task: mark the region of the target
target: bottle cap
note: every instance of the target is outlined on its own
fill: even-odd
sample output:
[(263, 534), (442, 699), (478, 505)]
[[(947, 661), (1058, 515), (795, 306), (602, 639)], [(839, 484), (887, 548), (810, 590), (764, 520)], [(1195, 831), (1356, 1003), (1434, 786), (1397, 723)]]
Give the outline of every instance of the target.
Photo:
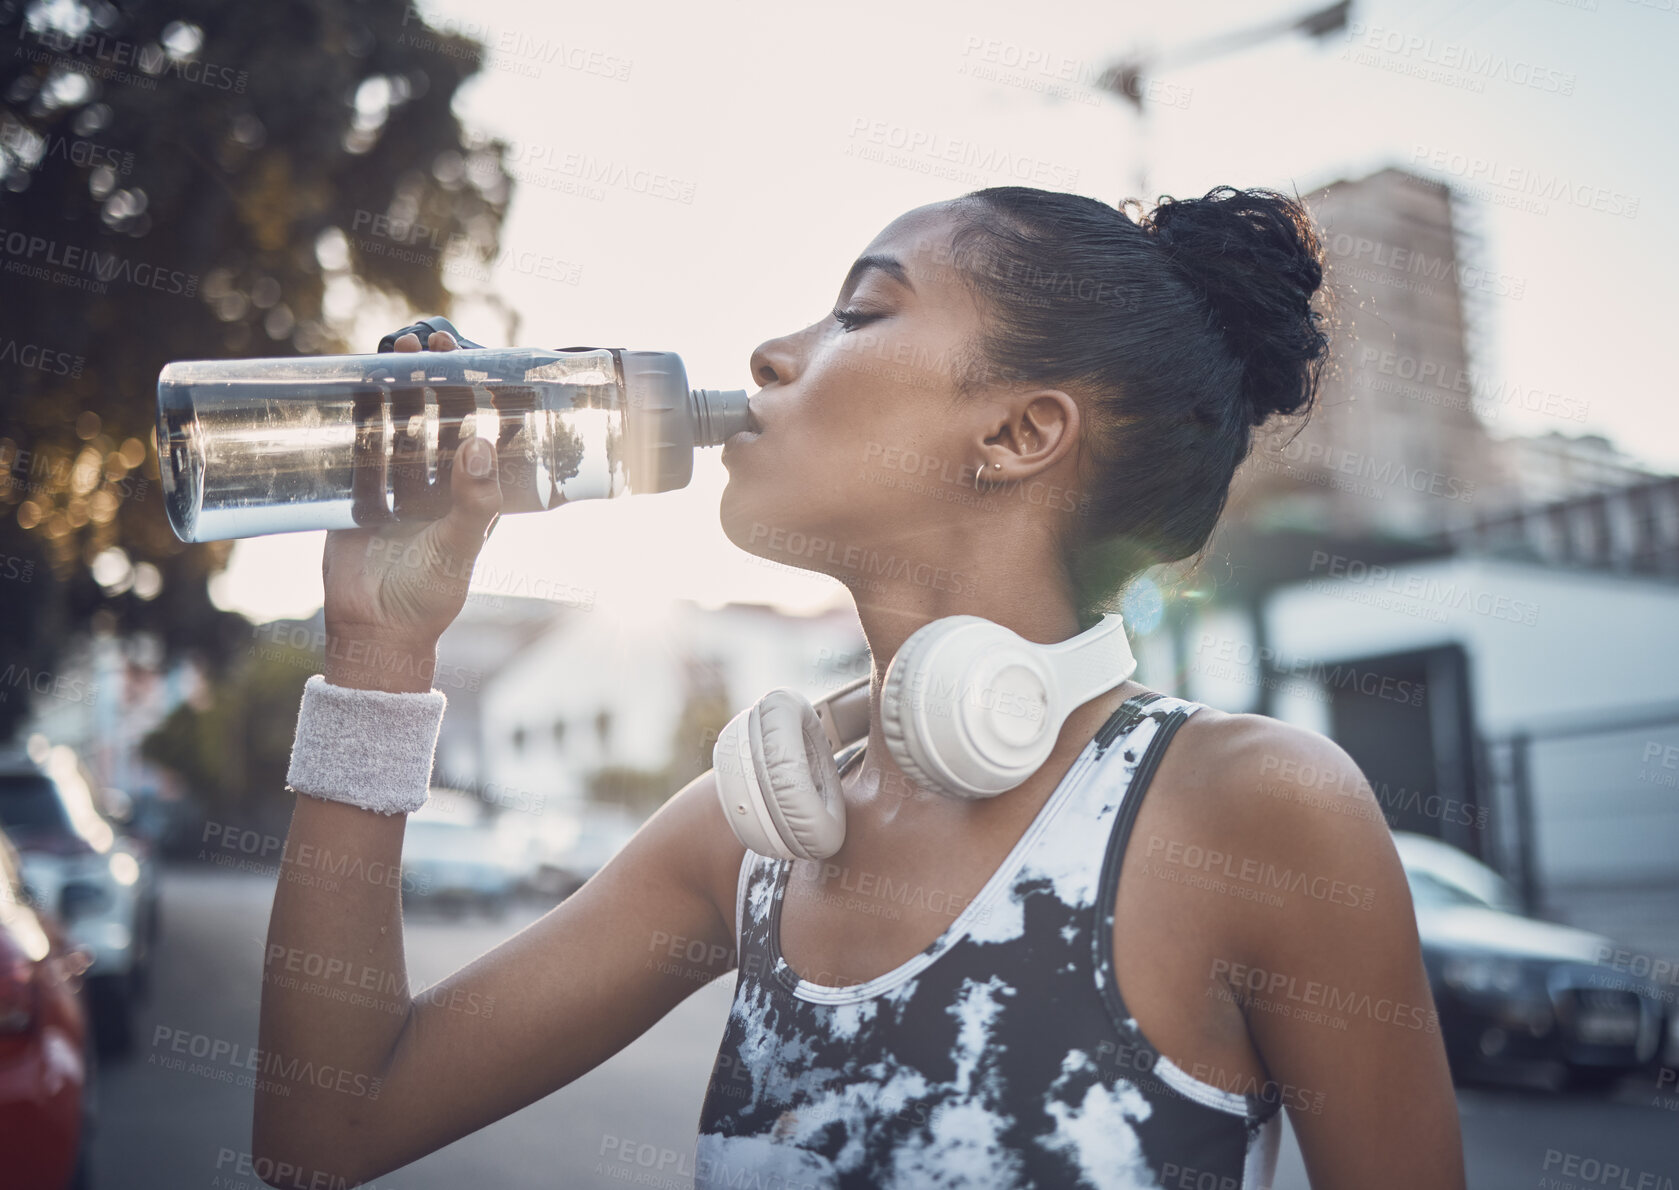
[(751, 421), (746, 390), (714, 390), (696, 389), (690, 394), (696, 446), (720, 446), (733, 434), (750, 428)]
[(673, 352), (622, 349), (620, 358), (627, 409), (625, 423), (628, 459), (628, 487), (639, 494), (680, 490), (691, 481), (695, 447), (721, 445), (727, 437), (749, 426), (748, 396), (745, 390), (689, 390), (682, 360)]
[(691, 480), (695, 436), (686, 376), (681, 359), (673, 352), (624, 349), (619, 353), (626, 405), (625, 424), (628, 486), (633, 493), (646, 494), (681, 489)]

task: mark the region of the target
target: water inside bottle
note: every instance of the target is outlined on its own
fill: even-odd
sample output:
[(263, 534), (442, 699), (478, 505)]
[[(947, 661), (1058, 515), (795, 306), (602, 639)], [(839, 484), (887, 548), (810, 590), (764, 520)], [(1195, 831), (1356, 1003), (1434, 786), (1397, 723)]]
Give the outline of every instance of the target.
[(351, 384), (255, 375), (204, 381), (184, 369), (160, 378), (159, 399), (163, 485), (169, 515), (183, 541), (204, 541), (325, 528), (346, 528), (442, 518), (450, 507), (450, 471), (455, 450), (466, 438), (478, 433), (496, 442), (504, 512), (540, 511), (573, 500), (617, 496), (627, 485), (621, 393), (610, 371), (580, 371), (572, 364), (565, 383), (540, 378), (543, 368), (532, 369), (522, 381), (504, 381), (479, 373), (428, 379), (405, 366)]

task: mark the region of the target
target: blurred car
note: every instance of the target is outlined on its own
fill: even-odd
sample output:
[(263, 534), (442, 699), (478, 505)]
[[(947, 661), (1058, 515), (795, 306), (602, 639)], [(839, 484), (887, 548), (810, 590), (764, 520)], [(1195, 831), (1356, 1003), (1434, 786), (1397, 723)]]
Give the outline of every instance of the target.
[(405, 907), (427, 907), (446, 910), (472, 905), (498, 916), (506, 912), (518, 888), (522, 872), (519, 859), (508, 843), (508, 836), (474, 809), (462, 810), (433, 790), (433, 800), (408, 818), (404, 836), (402, 894)]
[(572, 894), (605, 865), (634, 835), (640, 824), (632, 814), (620, 807), (588, 805), (577, 810), (543, 815), (532, 833), (534, 851), (532, 881), (535, 890), (547, 896), (563, 898)]
[(1421, 947), (1451, 1068), (1460, 1078), (1548, 1072), (1570, 1087), (1601, 1087), (1659, 1061), (1672, 1020), (1661, 987), (1607, 963), (1617, 946), (1604, 935), (1524, 916), (1514, 889), (1492, 869), (1439, 840), (1406, 832), (1393, 833), (1414, 901)]
[(48, 747), (37, 737), (25, 751), (0, 752), (0, 827), (7, 831), (21, 856), (23, 877), (41, 903), (52, 909), (73, 945), (84, 946), (94, 958), (86, 980), (95, 1036), (103, 1053), (120, 1054), (133, 1048), (136, 1003), (146, 993), (160, 922), (156, 865), (146, 844), (122, 834), (95, 798), (93, 781), (73, 751), (65, 746)]
[(81, 975), (93, 958), (87, 950), (72, 947), (49, 911), (37, 905), (23, 880), (19, 856), (4, 833), (0, 833), (0, 1180), (10, 1190), (84, 1190), (88, 1185), (88, 1156), (92, 1127), (92, 1057), (87, 1018), (80, 998)]

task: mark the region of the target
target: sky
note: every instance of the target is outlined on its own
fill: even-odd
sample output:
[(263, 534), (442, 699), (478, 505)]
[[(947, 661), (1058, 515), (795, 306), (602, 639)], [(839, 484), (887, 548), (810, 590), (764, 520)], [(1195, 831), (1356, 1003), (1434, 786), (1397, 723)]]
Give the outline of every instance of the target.
[[(1518, 284), (1479, 300), (1475, 365), (1484, 375), (1589, 403), (1583, 422), (1507, 411), (1493, 432), (1600, 432), (1648, 467), (1679, 472), (1679, 400), (1663, 349), (1679, 311), (1672, 274), (1679, 252), (1673, 181), (1679, 169), (1666, 76), (1679, 45), (1679, 0), (1354, 0), (1350, 29), (1318, 42), (1292, 35), (1192, 64), (1183, 47), (1320, 6), (1222, 0), (1179, 6), (1069, 0), (808, 6), (750, 0), (555, 6), (512, 0), (438, 0), (415, 8), (433, 26), (478, 37), (492, 48), (488, 66), (458, 93), (455, 110), (467, 129), (511, 141), (517, 184), (502, 237), (503, 261), (485, 277), (457, 277), (454, 323), (486, 346), (598, 344), (678, 351), (694, 387), (752, 389), (747, 362), (755, 345), (823, 317), (850, 263), (879, 230), (905, 210), (985, 186), (1025, 183), (1103, 198), (1200, 194), (1221, 183), (1301, 192), (1396, 165), (1462, 187), (1482, 264)], [(725, 540), (716, 518), (725, 475), (714, 450), (700, 450), (688, 488), (503, 518), (481, 557), (474, 588), (501, 594), (556, 592), (632, 608), (667, 598), (774, 603), (796, 612), (850, 603), (835, 581), (755, 560)], [(258, 619), (308, 615), (321, 605), (321, 533), (243, 540), (211, 591), (220, 605)], [(1157, 61), (1145, 115), (1087, 85), (1111, 62), (1141, 54)], [(342, 301), (361, 343), (424, 313), (396, 304)], [(488, 288), (514, 313), (515, 326), (473, 293)]]

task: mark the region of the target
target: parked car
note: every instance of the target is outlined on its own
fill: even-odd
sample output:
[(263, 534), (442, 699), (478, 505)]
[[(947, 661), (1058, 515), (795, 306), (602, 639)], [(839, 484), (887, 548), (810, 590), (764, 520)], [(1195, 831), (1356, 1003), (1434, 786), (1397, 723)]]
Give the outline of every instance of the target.
[(51, 913), (38, 903), (23, 879), (19, 857), (10, 840), (0, 831), (0, 1181), (11, 1190), (87, 1190), (93, 1110), (92, 1053), (87, 1017), (81, 999), (82, 974), (93, 959), (89, 951), (71, 945)]
[(462, 809), (433, 790), (433, 800), (408, 818), (404, 836), (402, 894), (405, 907), (429, 907), (446, 911), (472, 905), (499, 917), (507, 911), (522, 877), (521, 866), (505, 832), (498, 830), (475, 805)]
[(0, 754), (0, 827), (6, 830), (20, 853), (24, 880), (56, 915), (72, 943), (86, 948), (94, 958), (86, 980), (95, 1033), (101, 1052), (118, 1055), (133, 1048), (136, 1003), (145, 994), (160, 926), (156, 864), (147, 844), (124, 835), (107, 814), (104, 790), (97, 798), (90, 774), (68, 746), (48, 747), (37, 737), (26, 751)]
[(1458, 1078), (1536, 1073), (1575, 1088), (1603, 1086), (1659, 1061), (1672, 1019), (1663, 989), (1606, 961), (1618, 947), (1602, 934), (1524, 916), (1514, 890), (1492, 869), (1439, 840), (1406, 832), (1393, 833), (1415, 905), (1421, 947), (1450, 1064)]

